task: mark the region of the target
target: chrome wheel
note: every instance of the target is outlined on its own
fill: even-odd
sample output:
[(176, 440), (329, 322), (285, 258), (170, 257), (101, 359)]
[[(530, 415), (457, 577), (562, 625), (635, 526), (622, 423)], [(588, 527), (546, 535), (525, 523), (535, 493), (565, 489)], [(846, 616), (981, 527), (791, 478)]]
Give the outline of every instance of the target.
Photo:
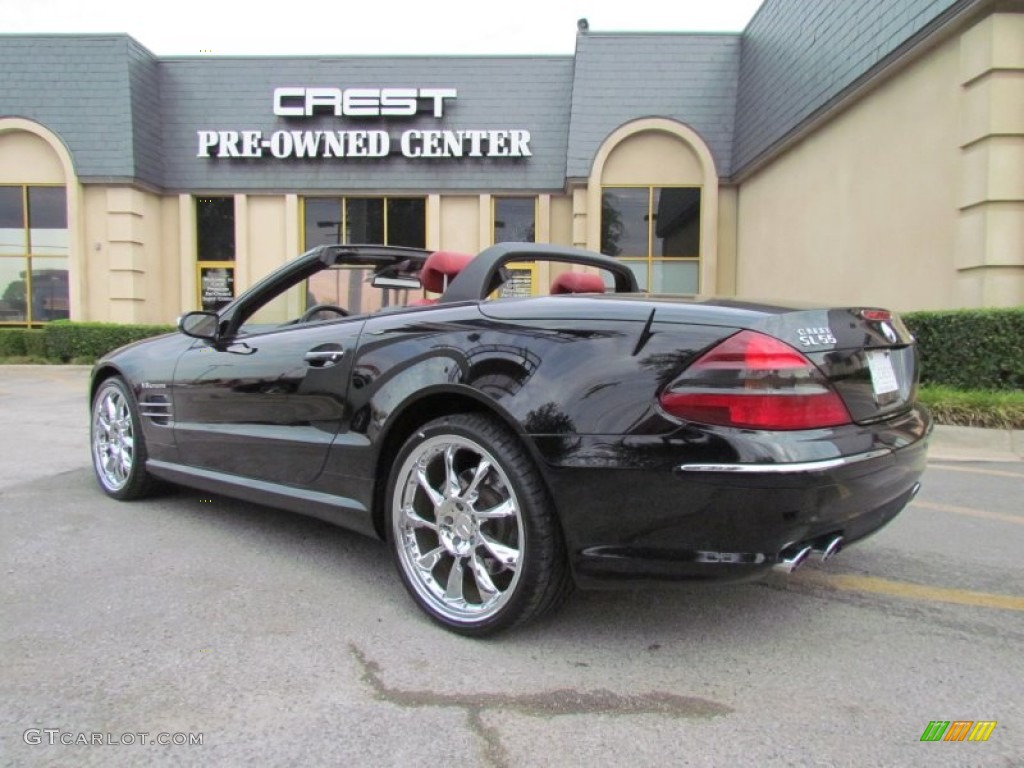
[(458, 434), (442, 434), (419, 441), (405, 457), (395, 477), (391, 504), (392, 535), (399, 566), (408, 585), (432, 613), (450, 624), (475, 624), (497, 616), (512, 598), (520, 581), (525, 542), (523, 512), (514, 487), (498, 459), (477, 440)]
[(138, 415), (138, 410), (130, 389), (123, 379), (115, 376), (102, 382), (97, 390), (93, 400), (91, 424), (91, 448), (94, 470), (101, 487), (110, 496), (123, 500), (139, 498), (147, 494), (154, 485), (146, 469), (147, 453)]

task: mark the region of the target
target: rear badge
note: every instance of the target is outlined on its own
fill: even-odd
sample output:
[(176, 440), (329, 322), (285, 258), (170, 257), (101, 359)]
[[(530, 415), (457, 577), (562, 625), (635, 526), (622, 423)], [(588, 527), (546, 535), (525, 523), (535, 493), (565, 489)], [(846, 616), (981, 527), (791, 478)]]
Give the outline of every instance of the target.
[(804, 346), (809, 346), (832, 345), (836, 344), (836, 339), (830, 327), (811, 327), (807, 328), (798, 328), (797, 332), (800, 344)]

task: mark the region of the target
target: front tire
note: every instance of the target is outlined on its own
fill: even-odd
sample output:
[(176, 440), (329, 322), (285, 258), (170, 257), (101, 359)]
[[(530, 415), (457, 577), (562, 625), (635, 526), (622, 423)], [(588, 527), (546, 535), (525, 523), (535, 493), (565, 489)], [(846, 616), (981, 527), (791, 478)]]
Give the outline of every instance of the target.
[(152, 489), (152, 480), (145, 467), (147, 455), (137, 405), (134, 397), (125, 381), (119, 377), (113, 377), (106, 380), (99, 386), (93, 399), (90, 436), (93, 467), (100, 486), (107, 495), (120, 500), (140, 499)]
[(496, 420), (482, 414), (460, 414), (436, 419), (416, 431), (406, 442), (396, 460), (388, 484), (389, 537), (398, 571), (413, 599), (433, 620), (460, 634), (474, 636), (488, 635), (534, 619), (561, 603), (572, 587), (560, 530), (540, 474), (517, 437)]

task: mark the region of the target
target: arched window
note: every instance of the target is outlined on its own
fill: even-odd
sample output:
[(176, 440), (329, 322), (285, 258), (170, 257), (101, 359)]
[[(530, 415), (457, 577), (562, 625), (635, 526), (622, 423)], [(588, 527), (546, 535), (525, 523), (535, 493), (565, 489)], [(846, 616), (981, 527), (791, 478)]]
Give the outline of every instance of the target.
[(609, 136), (597, 152), (588, 183), (587, 244), (626, 262), (636, 274), (640, 288), (657, 293), (697, 294), (716, 291), (718, 180), (711, 152), (701, 138), (688, 126), (663, 118), (646, 118), (622, 125)]
[(25, 185), (1, 184), (0, 189), (0, 323), (30, 325), (69, 317), (69, 290), (68, 269), (69, 245), (66, 189), (61, 185)]

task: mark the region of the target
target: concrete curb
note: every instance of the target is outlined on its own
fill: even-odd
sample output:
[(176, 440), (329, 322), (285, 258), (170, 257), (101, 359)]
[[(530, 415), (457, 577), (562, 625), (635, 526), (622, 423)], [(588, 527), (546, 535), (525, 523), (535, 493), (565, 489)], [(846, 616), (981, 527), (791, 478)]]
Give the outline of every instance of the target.
[(1001, 462), (1011, 462), (1024, 460), (1024, 430), (995, 429), (942, 425), (936, 425), (930, 443), (929, 460)]

